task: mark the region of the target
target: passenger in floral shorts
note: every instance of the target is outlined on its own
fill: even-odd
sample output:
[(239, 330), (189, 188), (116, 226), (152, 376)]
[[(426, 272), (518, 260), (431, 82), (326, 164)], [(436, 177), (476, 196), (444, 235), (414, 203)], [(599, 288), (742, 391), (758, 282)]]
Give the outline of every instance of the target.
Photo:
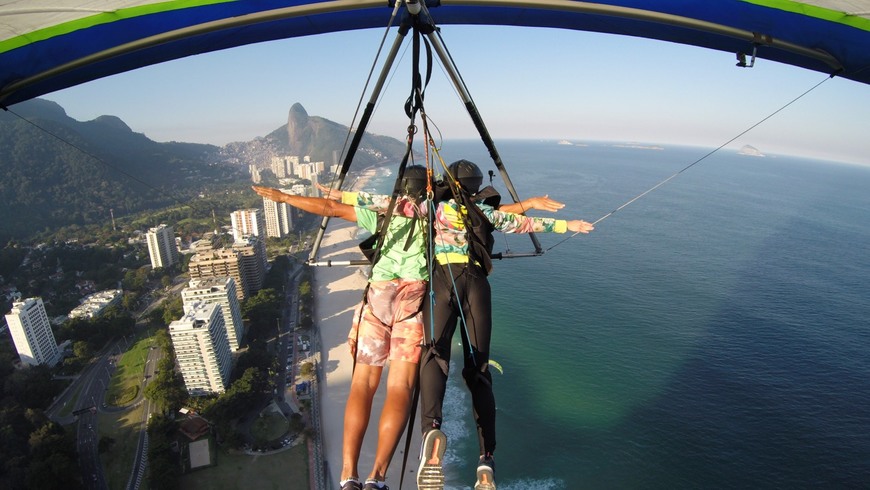
[[(423, 336), (421, 307), (426, 289), (426, 281), (416, 280), (395, 279), (390, 281), (371, 282), (365, 303), (357, 306), (351, 331), (348, 337), (350, 344), (356, 343), (356, 363), (374, 366), (384, 366), (387, 360), (415, 363), (419, 361)], [(359, 309), (364, 306), (362, 316)]]
[[(343, 490), (386, 489), (386, 473), (407, 421), (415, 385), (423, 335), (422, 302), (427, 288), (428, 270), (425, 252), (426, 207), (423, 201), (428, 176), (423, 166), (409, 166), (404, 170), (402, 194), (397, 200), (385, 234), (379, 256), (372, 268), (365, 301), (357, 307), (348, 341), (351, 352), (356, 361), (345, 413), (340, 485)], [(374, 233), (379, 230), (379, 217), (389, 208), (389, 199), (371, 201), (365, 193), (346, 193), (342, 203), (327, 199), (288, 195), (277, 189), (254, 186), (255, 192), (270, 200), (287, 203), (302, 210), (325, 216), (333, 216), (356, 222), (360, 227)], [(390, 360), (386, 397), (378, 426), (378, 442), (373, 468), (363, 486), (359, 481), (358, 462), (371, 411), (373, 397), (379, 385), (383, 368)]]

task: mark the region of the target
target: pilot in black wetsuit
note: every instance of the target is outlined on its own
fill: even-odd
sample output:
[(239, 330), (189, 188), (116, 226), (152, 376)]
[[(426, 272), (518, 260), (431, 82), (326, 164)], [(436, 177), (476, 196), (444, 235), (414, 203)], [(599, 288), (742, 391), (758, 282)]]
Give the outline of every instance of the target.
[(430, 278), (434, 299), (427, 298), (424, 302), (423, 316), (425, 344), (420, 363), (421, 422), (423, 433), (423, 456), (418, 473), (418, 489), (443, 488), (443, 470), (441, 466), (447, 438), (440, 430), (453, 336), (458, 325), (460, 330), (463, 350), (463, 378), (471, 393), (474, 416), (477, 425), (480, 453), (475, 490), (495, 490), (493, 454), (496, 446), (496, 407), (491, 374), (488, 368), (492, 327), (491, 289), (487, 278), (493, 230), (513, 233), (578, 231), (586, 233), (592, 229), (592, 224), (579, 220), (567, 221), (548, 218), (533, 218), (498, 210), (498, 203), (482, 200), (486, 190), (479, 191), (484, 176), (475, 164), (464, 159), (450, 164), (449, 173), (471, 197), (465, 208), (454, 199), (440, 200), (432, 222), (433, 243), (435, 264)]

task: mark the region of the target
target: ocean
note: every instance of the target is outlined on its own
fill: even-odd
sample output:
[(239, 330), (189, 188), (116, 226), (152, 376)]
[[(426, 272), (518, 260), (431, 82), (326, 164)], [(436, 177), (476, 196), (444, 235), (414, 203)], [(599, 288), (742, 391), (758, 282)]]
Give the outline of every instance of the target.
[[(546, 252), (542, 256), (496, 260), (492, 276), (495, 322), (491, 356), (503, 369), (494, 372), (498, 434), (496, 478), (499, 490), (733, 488), (870, 488), (870, 219), (870, 168), (784, 156), (748, 156), (722, 149), (680, 173), (711, 150), (687, 147), (616, 146), (608, 143), (559, 144), (555, 141), (503, 141), (496, 144), (520, 198), (545, 194), (567, 204), (555, 217), (599, 222), (590, 235), (537, 235)], [(478, 453), (469, 397), (454, 362), (445, 408), (448, 489), (473, 488)], [(442, 152), (447, 163), (462, 157), (477, 162), (485, 171), (494, 167), (480, 141), (447, 142)], [(496, 251), (533, 252), (529, 237), (496, 235)], [(609, 216), (610, 212), (677, 173), (676, 177)], [(507, 196), (496, 172), (495, 185)]]

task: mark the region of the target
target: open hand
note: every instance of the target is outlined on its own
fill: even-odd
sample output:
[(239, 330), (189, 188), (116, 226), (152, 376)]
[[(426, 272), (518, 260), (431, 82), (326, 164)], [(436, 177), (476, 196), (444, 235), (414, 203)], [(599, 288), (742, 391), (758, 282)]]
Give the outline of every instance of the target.
[(340, 201), (342, 197), (342, 191), (337, 189), (332, 189), (321, 184), (317, 182), (316, 186), (323, 194), (324, 198), (333, 200)]
[(526, 209), (535, 209), (545, 211), (554, 212), (565, 207), (565, 204), (554, 200), (548, 197), (548, 194), (543, 196), (538, 196), (527, 199), (523, 203)]
[(259, 195), (270, 200), (277, 202), (281, 202), (281, 196), (286, 195), (278, 189), (260, 186), (252, 186), (252, 189)]
[(567, 223), (568, 230), (577, 233), (582, 233), (586, 234), (595, 229), (591, 223), (581, 220), (568, 220)]

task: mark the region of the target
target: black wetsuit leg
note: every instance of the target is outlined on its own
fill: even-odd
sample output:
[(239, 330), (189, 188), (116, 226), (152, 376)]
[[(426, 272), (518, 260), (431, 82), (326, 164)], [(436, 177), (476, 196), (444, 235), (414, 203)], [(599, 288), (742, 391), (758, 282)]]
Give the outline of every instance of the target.
[(421, 402), (421, 423), (424, 432), (430, 428), (439, 426), (442, 419), (442, 409), (448, 371), (452, 338), (461, 314), (465, 319), (465, 328), (459, 323), (463, 348), (463, 376), (471, 393), (481, 452), (493, 453), (495, 446), (495, 402), (488, 365), (492, 325), (491, 306), (491, 289), (485, 274), (478, 267), (459, 264), (436, 267), (432, 281), (435, 298), (434, 305), (427, 299), (424, 303), (425, 334), (430, 348), (424, 349), (420, 370)]
[(442, 266), (435, 266), (431, 283), (434, 300), (431, 295), (427, 295), (423, 303), (424, 341), (420, 364), (420, 392), (421, 426), (423, 434), (430, 429), (440, 427), (442, 419), (442, 407), (446, 389), (452, 345), (451, 344), (458, 317), (458, 309), (453, 307), (454, 301), (452, 288), (448, 284), (452, 281)]
[(496, 442), (496, 406), (492, 384), (492, 379), (488, 367), (492, 326), (491, 288), (486, 275), (480, 268), (472, 266), (468, 268), (464, 277), (465, 287), (463, 293), (463, 310), (468, 331), (462, 330), (464, 366), (462, 375), (471, 393), (474, 416), (477, 426), (480, 449), (481, 454), (494, 453)]

